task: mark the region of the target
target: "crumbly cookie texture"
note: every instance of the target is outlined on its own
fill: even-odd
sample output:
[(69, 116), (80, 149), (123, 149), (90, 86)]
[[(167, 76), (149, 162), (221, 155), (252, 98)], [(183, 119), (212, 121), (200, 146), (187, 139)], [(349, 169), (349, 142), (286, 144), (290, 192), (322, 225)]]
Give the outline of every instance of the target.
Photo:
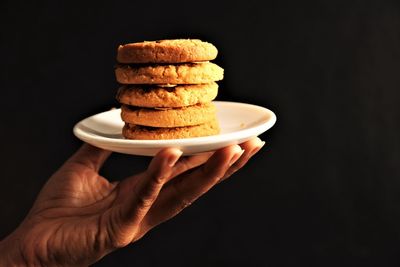
[(202, 62), (200, 63), (189, 63), (173, 65), (117, 65), (115, 72), (117, 81), (122, 84), (200, 84), (209, 83), (223, 79), (223, 69), (214, 63), (206, 62)]
[(128, 139), (147, 140), (170, 139), (177, 139), (186, 138), (207, 136), (219, 134), (220, 130), (218, 123), (216, 119), (199, 125), (182, 127), (166, 128), (156, 128), (139, 126), (126, 123), (122, 131), (123, 136)]
[(216, 98), (218, 91), (218, 85), (214, 82), (208, 84), (188, 85), (181, 85), (169, 87), (154, 85), (147, 86), (141, 85), (126, 85), (119, 88), (116, 97), (117, 101), (123, 104), (141, 107), (172, 107), (170, 108), (189, 106), (201, 103), (206, 103), (210, 102)]
[(139, 108), (126, 105), (122, 105), (121, 110), (121, 117), (124, 122), (137, 125), (156, 127), (179, 127), (197, 125), (213, 120), (216, 115), (216, 109), (213, 103), (206, 103), (204, 104), (199, 104), (191, 106), (179, 108), (161, 109)]
[(148, 41), (136, 43), (125, 44), (118, 47), (117, 57), (117, 61), (121, 63), (182, 63), (200, 61), (207, 61), (215, 59), (218, 52), (216, 47), (210, 43), (195, 39), (177, 39), (175, 40), (170, 40)]

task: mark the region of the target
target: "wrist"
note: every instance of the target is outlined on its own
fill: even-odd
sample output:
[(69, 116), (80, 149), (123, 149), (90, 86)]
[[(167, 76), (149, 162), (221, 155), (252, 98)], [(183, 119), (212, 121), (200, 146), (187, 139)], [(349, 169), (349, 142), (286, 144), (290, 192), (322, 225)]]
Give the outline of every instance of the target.
[(21, 250), (21, 241), (17, 234), (13, 233), (8, 236), (2, 240), (0, 242), (0, 266), (26, 266), (28, 265), (25, 259)]

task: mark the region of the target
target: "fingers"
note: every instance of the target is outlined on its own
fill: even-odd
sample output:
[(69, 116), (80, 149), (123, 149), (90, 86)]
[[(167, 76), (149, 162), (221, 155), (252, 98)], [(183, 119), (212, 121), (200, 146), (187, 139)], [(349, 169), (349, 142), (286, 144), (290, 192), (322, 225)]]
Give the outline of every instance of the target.
[(181, 158), (174, 167), (173, 173), (171, 178), (179, 175), (189, 170), (199, 166), (205, 163), (214, 153), (214, 151), (212, 152), (207, 152), (195, 155)]
[(183, 153), (179, 149), (168, 148), (161, 151), (153, 158), (147, 170), (137, 176), (131, 177), (119, 183), (119, 191), (116, 205), (121, 207), (118, 213), (119, 220), (121, 227), (125, 227), (128, 229), (137, 227), (137, 226), (155, 201), (161, 189), (171, 175), (175, 164)]
[(95, 147), (86, 143), (84, 143), (77, 152), (73, 155), (67, 160), (66, 164), (70, 164), (72, 163), (85, 165), (87, 167), (94, 170), (95, 171), (99, 171), (99, 170), (110, 155), (111, 153), (110, 151), (104, 150), (100, 148)]
[(240, 159), (235, 162), (229, 169), (224, 176), (220, 181), (221, 182), (228, 178), (234, 173), (236, 172), (244, 166), (246, 165), (246, 164), (250, 159), (252, 157), (265, 145), (265, 142), (258, 138), (254, 138), (250, 140), (245, 142), (240, 145), (244, 152)]
[(264, 144), (260, 139), (255, 138), (240, 145), (229, 146), (214, 152), (179, 159), (182, 152), (176, 149), (166, 149), (157, 154), (151, 162), (146, 172), (129, 178), (118, 184), (119, 190), (117, 199), (114, 204), (119, 209), (113, 209), (113, 219), (109, 220), (111, 224), (109, 228), (114, 234), (114, 242), (119, 248), (141, 237), (149, 230), (160, 223), (174, 216), (197, 199), (220, 181), (228, 177), (246, 164), (251, 157), (261, 149)]
[(237, 145), (226, 147), (217, 151), (209, 158), (205, 164), (199, 167), (190, 173), (186, 173), (176, 178), (166, 185), (165, 185), (158, 198), (142, 222), (142, 228), (145, 233), (147, 231), (156, 225), (174, 216), (214, 186), (224, 175), (229, 168), (241, 155), (244, 151)]

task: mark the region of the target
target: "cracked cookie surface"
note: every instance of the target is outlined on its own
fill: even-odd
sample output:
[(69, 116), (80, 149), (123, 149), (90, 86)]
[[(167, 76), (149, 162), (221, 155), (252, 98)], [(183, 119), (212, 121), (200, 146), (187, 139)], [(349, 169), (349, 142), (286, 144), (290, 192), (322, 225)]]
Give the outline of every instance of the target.
[(218, 52), (216, 47), (210, 43), (195, 39), (177, 39), (175, 40), (170, 40), (148, 41), (136, 43), (125, 44), (118, 47), (117, 57), (117, 61), (121, 63), (182, 63), (200, 61), (207, 61), (215, 59)]
[(117, 65), (115, 72), (117, 81), (122, 84), (200, 84), (209, 83), (223, 79), (223, 69), (214, 63), (208, 62), (202, 62), (198, 63), (188, 63), (172, 65), (121, 65)]
[(156, 127), (179, 127), (197, 125), (213, 120), (216, 116), (216, 109), (214, 103), (206, 103), (186, 107), (178, 108), (155, 109), (147, 108), (134, 107), (126, 105), (122, 105), (121, 110), (121, 117), (124, 122), (137, 125)]
[(128, 139), (147, 140), (173, 139), (189, 138), (215, 135), (220, 132), (220, 128), (216, 119), (203, 124), (191, 126), (170, 128), (159, 128), (145, 127), (126, 123), (122, 131), (123, 136)]
[(208, 84), (188, 85), (180, 85), (169, 87), (154, 85), (147, 86), (139, 85), (125, 85), (119, 88), (116, 98), (118, 102), (123, 104), (141, 107), (181, 107), (194, 105), (200, 103), (208, 103), (216, 98), (218, 91), (218, 85), (214, 82)]

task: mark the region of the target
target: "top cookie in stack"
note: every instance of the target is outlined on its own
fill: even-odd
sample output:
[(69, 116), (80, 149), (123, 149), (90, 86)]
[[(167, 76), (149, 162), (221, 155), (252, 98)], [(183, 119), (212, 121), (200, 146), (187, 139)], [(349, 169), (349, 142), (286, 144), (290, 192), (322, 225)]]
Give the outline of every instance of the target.
[(216, 110), (211, 101), (217, 96), (218, 86), (215, 82), (223, 79), (223, 69), (208, 61), (215, 59), (217, 55), (217, 49), (212, 44), (199, 40), (180, 39), (176, 40), (168, 40), (134, 43), (119, 46), (117, 56), (118, 64), (115, 71), (117, 81), (122, 84), (117, 93), (117, 100), (122, 104), (121, 111), (121, 116), (125, 124), (123, 131), (124, 137), (130, 139), (170, 139), (195, 137), (219, 134), (219, 128), (216, 116)]

